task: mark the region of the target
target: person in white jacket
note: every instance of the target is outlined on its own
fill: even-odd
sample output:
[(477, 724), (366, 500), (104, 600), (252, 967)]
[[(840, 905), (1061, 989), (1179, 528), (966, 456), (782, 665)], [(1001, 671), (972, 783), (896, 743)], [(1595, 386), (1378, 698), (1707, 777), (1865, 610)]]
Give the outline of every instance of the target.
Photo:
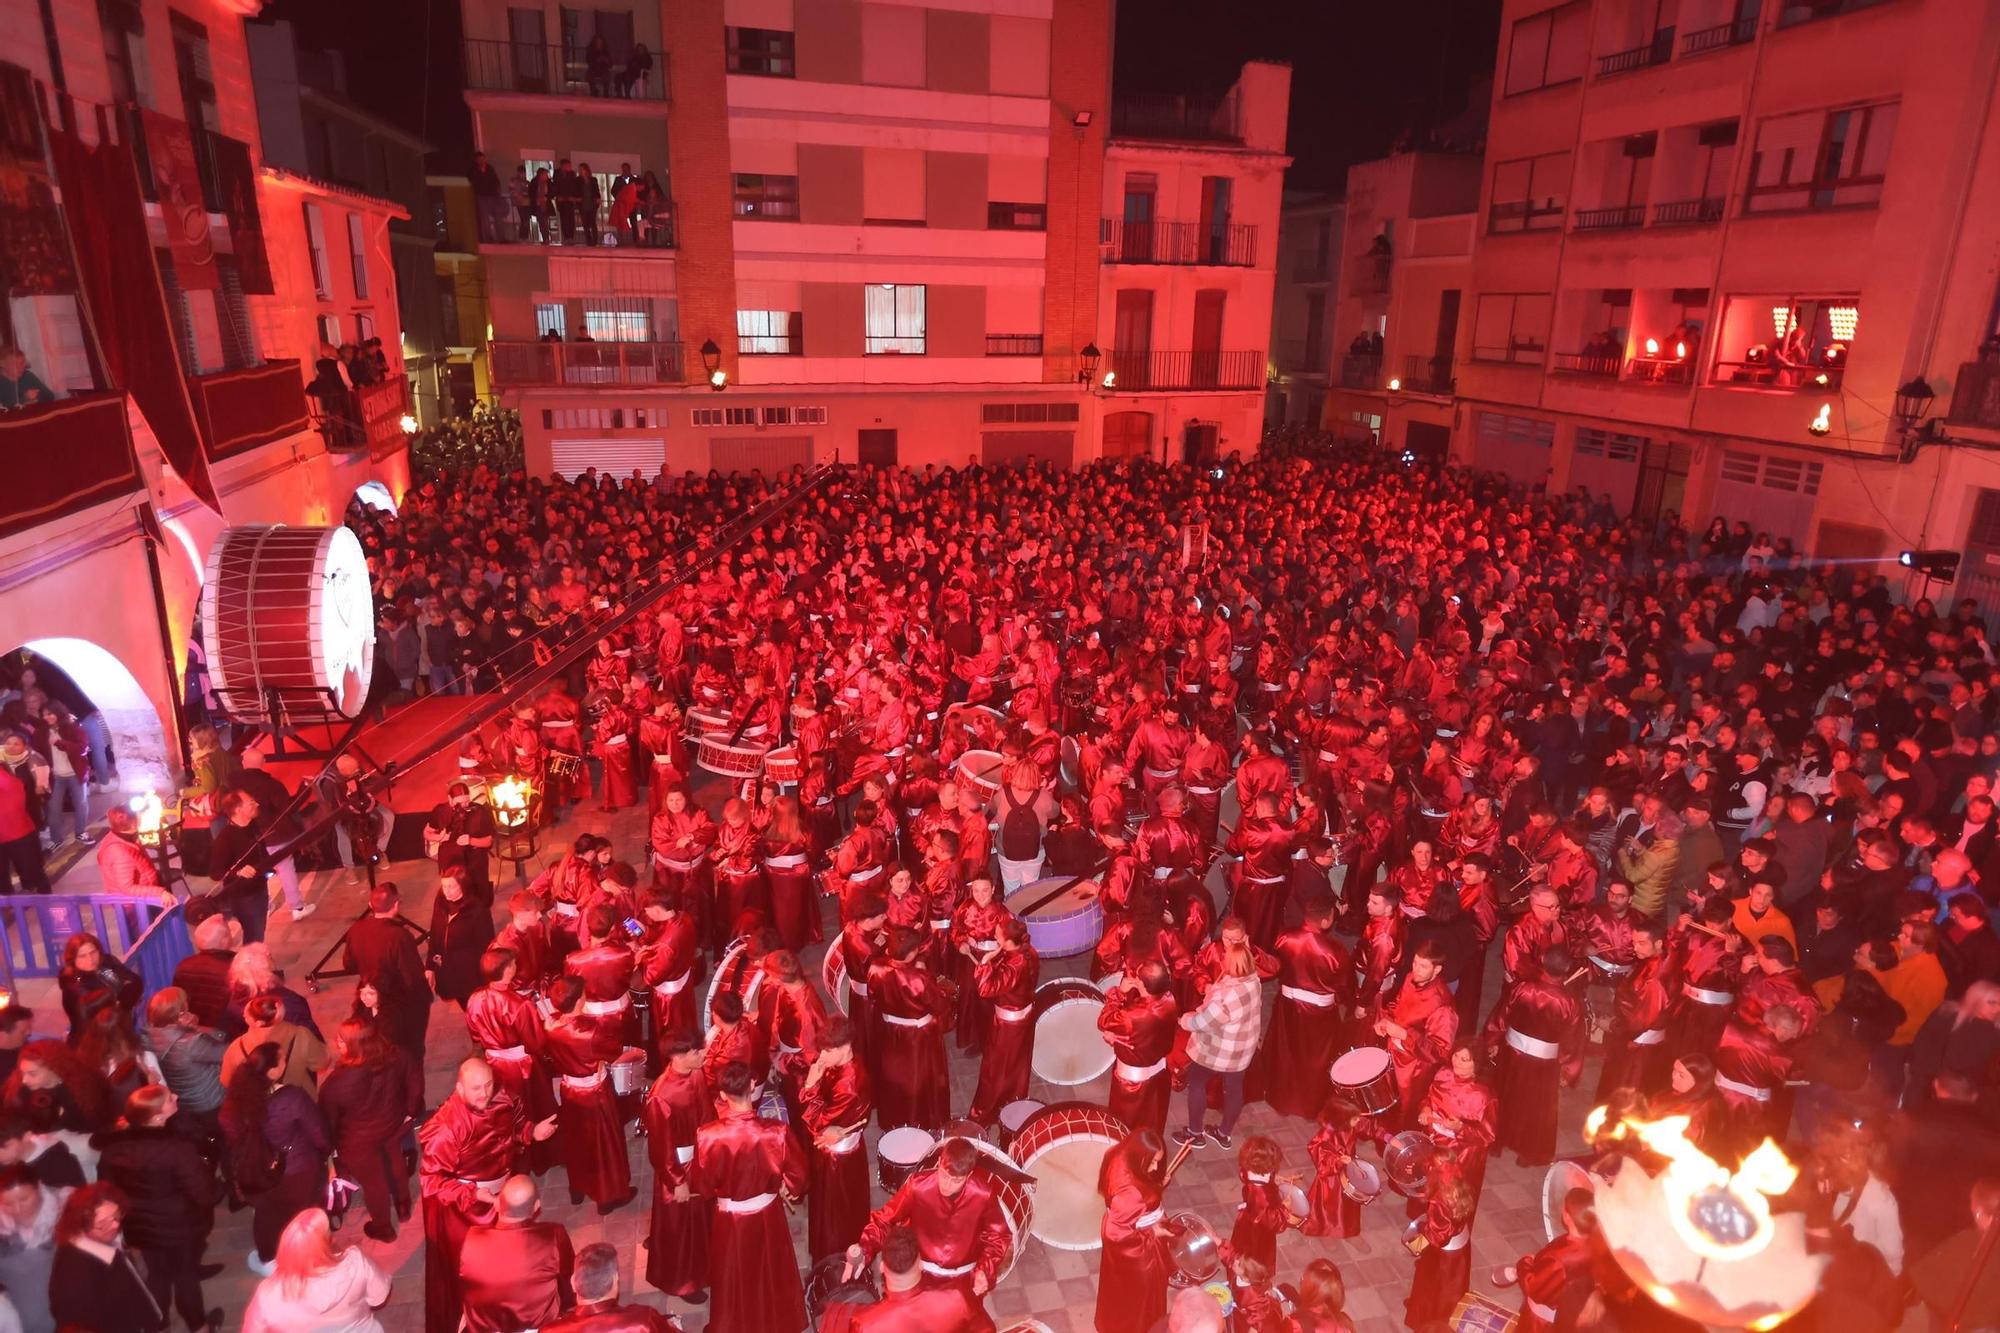
[(332, 1248), (330, 1220), (324, 1209), (312, 1208), (295, 1216), (281, 1234), (272, 1274), (261, 1280), (243, 1316), (243, 1333), (385, 1333), (374, 1311), (385, 1303), (391, 1291), (391, 1279), (356, 1246), (337, 1253)]

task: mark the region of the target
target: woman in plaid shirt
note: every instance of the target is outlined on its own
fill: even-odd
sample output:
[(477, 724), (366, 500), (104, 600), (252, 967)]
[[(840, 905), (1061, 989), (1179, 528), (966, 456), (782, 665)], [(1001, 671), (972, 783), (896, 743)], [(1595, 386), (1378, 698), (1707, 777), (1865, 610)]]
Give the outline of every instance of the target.
[[(1231, 1146), (1231, 1136), (1244, 1102), (1244, 1076), (1255, 1055), (1261, 1034), (1261, 984), (1247, 939), (1240, 930), (1223, 934), (1222, 972), (1206, 991), (1199, 1006), (1179, 1020), (1190, 1035), (1188, 1044), (1187, 1127), (1175, 1134), (1176, 1142), (1200, 1147), (1212, 1142), (1226, 1149)], [(1217, 1131), (1203, 1131), (1209, 1081), (1220, 1077), (1223, 1085), (1223, 1118)]]

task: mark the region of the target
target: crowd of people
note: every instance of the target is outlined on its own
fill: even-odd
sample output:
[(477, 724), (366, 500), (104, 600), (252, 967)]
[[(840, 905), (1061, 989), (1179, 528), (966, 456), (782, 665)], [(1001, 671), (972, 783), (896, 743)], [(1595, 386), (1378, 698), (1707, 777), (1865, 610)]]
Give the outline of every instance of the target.
[(106, 720), (66, 681), (45, 686), (34, 666), (12, 662), (12, 681), (0, 688), (0, 894), (51, 892), (48, 867), (55, 854), (94, 843), (91, 794), (109, 791), (118, 775)]
[[(1098, 1023), (1115, 1056), (1106, 1101), (1124, 1139), (1103, 1157), (1098, 1329), (1344, 1330), (1342, 1248), (1373, 1204), (1348, 1183), (1421, 1139), (1426, 1168), (1411, 1191), (1409, 1328), (1442, 1328), (1472, 1281), (1472, 1232), (1491, 1160), (1660, 1163), (1628, 1127), (1683, 1116), (1688, 1139), (1726, 1166), (1775, 1139), (1799, 1170), (1775, 1208), (1800, 1215), (1824, 1275), (1796, 1327), (1896, 1328), (1913, 1302), (1971, 1327), (2000, 1317), (1981, 1242), (2000, 1211), (2000, 949), (1988, 920), (2000, 875), (1992, 653), (1975, 607), (1898, 601), (1885, 579), (1788, 560), (1749, 530), (1636, 524), (1496, 479), (1320, 447), (1273, 449), (1215, 470), (1139, 463), (1052, 470), (848, 470), (725, 551), (703, 537), (791, 483), (758, 475), (562, 481), (480, 472), (413, 489), (397, 514), (355, 510), (399, 685), (495, 691), (552, 667), (458, 753), (463, 778), (425, 820), (442, 883), (420, 944), (387, 883), (347, 939), (359, 999), (327, 1050), (261, 950), (262, 836), (241, 835), (242, 899), (210, 901), (185, 973), (130, 1020), (179, 1105), (161, 1117), (160, 1080), (121, 1069), (122, 979), (78, 980), (79, 1043), (26, 1046), (0, 1100), (35, 1136), (184, 1125), (213, 1169), (257, 1209), (257, 1263), (303, 1253), (330, 1288), (377, 1290), (326, 1247), (317, 1191), (332, 1154), (380, 1237), (421, 1208), (429, 1330), (666, 1326), (539, 1214), (543, 1190), (647, 1215), (644, 1276), (726, 1333), (803, 1328), (808, 1271), (835, 1288), (821, 1327), (980, 1329), (1012, 1248), (1002, 1180), (975, 1145), (1030, 1090), (1038, 982), (1036, 882), (1075, 875), (1104, 918), (1089, 971), (1108, 982)], [(1546, 1249), (1479, 1256), (1520, 1293), (1522, 1328), (1685, 1327), (1618, 1264), (1582, 1188)], [(484, 785), (527, 774), (552, 822), (583, 802), (646, 811), (645, 846), (581, 835), (523, 889), (498, 895)], [(1172, 1288), (1165, 1175), (1177, 1153), (1233, 1152), (1243, 1198), (1222, 1232), (1229, 1300)], [(473, 1052), (404, 1155), (433, 1006), (442, 1001)], [(942, 1135), (933, 1160), (872, 1207), (869, 1125)], [(1238, 1123), (1248, 1101), (1313, 1125), (1300, 1210), (1277, 1142)], [(695, 775), (701, 735), (736, 748), (785, 747), (789, 767), (724, 782)], [(158, 1307), (199, 1313), (185, 1259), (135, 1241)], [(1323, 1243), (1309, 1266), (1285, 1272), (1277, 1238), (1292, 1227)], [(978, 1064), (967, 1105), (950, 1095), (953, 1061)], [(571, 670), (552, 654), (579, 633), (591, 649)], [(1563, 1099), (1597, 1053), (1593, 1095)], [(806, 1210), (802, 1256), (785, 1217)]]

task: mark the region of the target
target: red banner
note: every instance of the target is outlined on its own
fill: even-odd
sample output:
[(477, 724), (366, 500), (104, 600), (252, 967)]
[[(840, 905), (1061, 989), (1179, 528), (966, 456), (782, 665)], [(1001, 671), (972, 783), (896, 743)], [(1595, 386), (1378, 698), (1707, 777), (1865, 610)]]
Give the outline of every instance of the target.
[(217, 290), (220, 284), (193, 140), (187, 123), (147, 109), (142, 114), (147, 154), (151, 164), (157, 198), (164, 217), (168, 243), (173, 259), (174, 276), (181, 290)]
[(246, 143), (216, 134), (211, 140), (211, 154), (242, 289), (247, 294), (272, 294), (275, 290), (262, 230), (253, 166)]

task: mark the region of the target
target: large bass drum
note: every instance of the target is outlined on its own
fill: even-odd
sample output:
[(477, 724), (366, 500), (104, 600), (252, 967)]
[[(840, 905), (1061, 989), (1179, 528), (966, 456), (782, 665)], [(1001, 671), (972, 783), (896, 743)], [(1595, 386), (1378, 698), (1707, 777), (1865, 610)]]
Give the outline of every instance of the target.
[(253, 525), (229, 528), (218, 537), (207, 559), (200, 605), (211, 687), (232, 719), (267, 721), (274, 696), (291, 719), (358, 718), (369, 694), (376, 637), (369, 570), (358, 538), (349, 528)]
[(821, 964), (821, 980), (829, 1004), (843, 1014), (847, 1014), (849, 1007), (849, 989), (844, 953), (837, 938), (827, 949)]
[(1095, 881), (1071, 876), (1049, 876), (1018, 888), (1005, 899), (1008, 910), (1022, 919), (1037, 954), (1046, 960), (1087, 954), (1095, 948), (1104, 933), (1104, 914)]
[(1031, 1063), (1036, 1076), (1049, 1083), (1064, 1087), (1086, 1084), (1110, 1070), (1116, 1056), (1097, 1024), (1104, 1005), (1104, 993), (1088, 981), (1067, 978), (1043, 982), (1036, 990), (1033, 1004), (1035, 1029)]
[(1096, 1189), (1104, 1156), (1130, 1133), (1128, 1125), (1102, 1107), (1080, 1101), (1053, 1104), (1028, 1119), (1012, 1142), (1011, 1153), (1017, 1163), (1035, 1178), (1035, 1207), (1028, 1229), (1045, 1243), (1059, 1249), (1086, 1251), (1100, 1248), (1104, 1202)]
[(753, 979), (745, 975), (748, 969), (750, 938), (745, 935), (733, 941), (720, 956), (709, 986), (699, 1021), (704, 1033), (711, 1025), (711, 1018), (716, 1000), (727, 989), (732, 989), (745, 998), (746, 1011), (749, 1005), (747, 992)]

